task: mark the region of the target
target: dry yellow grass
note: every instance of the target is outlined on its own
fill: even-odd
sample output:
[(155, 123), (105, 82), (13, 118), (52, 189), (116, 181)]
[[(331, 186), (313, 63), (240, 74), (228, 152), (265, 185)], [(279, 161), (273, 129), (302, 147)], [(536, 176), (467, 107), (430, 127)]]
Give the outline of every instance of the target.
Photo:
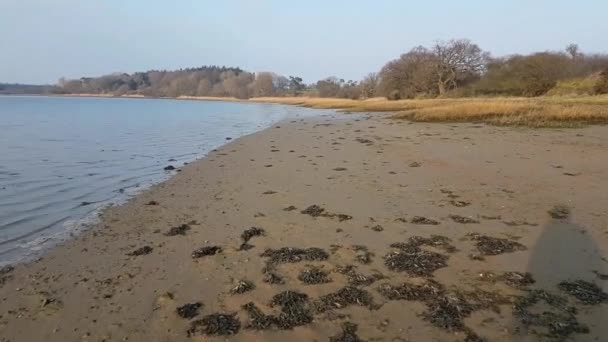
[(343, 111), (358, 112), (396, 112), (391, 118), (430, 122), (454, 122), (481, 121), (497, 125), (510, 125), (536, 127), (575, 127), (587, 124), (608, 124), (608, 95), (599, 96), (520, 98), (469, 98), (447, 99), (429, 99), (390, 101), (380, 98), (365, 100), (294, 97), (256, 98), (250, 101), (288, 104), (314, 108), (338, 109)]

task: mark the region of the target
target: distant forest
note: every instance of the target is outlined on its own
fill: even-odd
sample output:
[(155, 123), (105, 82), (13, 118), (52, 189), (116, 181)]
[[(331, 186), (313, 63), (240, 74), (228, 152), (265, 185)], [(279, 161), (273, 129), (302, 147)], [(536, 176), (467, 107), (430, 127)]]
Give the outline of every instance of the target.
[(417, 98), (489, 96), (519, 96), (532, 97), (546, 95), (563, 95), (580, 94), (591, 95), (608, 93), (608, 54), (584, 54), (576, 44), (570, 44), (562, 51), (549, 51), (495, 58), (468, 39), (459, 39), (440, 42), (428, 47), (418, 46), (390, 61), (379, 71), (368, 74), (361, 80), (346, 80), (335, 77), (329, 77), (310, 84), (305, 84), (301, 77), (291, 76), (287, 77), (270, 72), (248, 72), (239, 68), (212, 66), (183, 69), (173, 71), (155, 70), (130, 74), (119, 73), (96, 77), (88, 77), (72, 80), (61, 79), (56, 88), (44, 90), (69, 94), (139, 95), (154, 97), (177, 97), (182, 96), (246, 98), (276, 96), (301, 96), (361, 99), (376, 97), (384, 97), (395, 100)]
[(5, 95), (29, 95), (52, 94), (56, 94), (64, 92), (64, 90), (57, 86), (51, 85), (34, 85), (16, 84), (0, 83), (0, 94)]

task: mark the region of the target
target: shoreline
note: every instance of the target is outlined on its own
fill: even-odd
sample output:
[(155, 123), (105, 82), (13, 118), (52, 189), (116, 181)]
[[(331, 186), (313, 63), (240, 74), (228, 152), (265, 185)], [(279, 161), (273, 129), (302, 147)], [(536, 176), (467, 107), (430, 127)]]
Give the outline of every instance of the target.
[(578, 128), (590, 125), (608, 125), (608, 95), (547, 96), (530, 98), (518, 97), (484, 97), (416, 99), (390, 101), (384, 98), (373, 98), (358, 100), (334, 98), (302, 97), (256, 97), (248, 99), (213, 97), (181, 96), (173, 98), (165, 97), (154, 98), (141, 95), (124, 95), (118, 96), (102, 94), (72, 94), (68, 95), (44, 95), (49, 96), (66, 97), (164, 99), (196, 101), (215, 101), (249, 103), (265, 103), (297, 106), (316, 109), (331, 109), (347, 113), (358, 112), (391, 113), (390, 118), (401, 121), (447, 123), (480, 122), (497, 126), (540, 128)]
[[(496, 303), (501, 314), (482, 309), (462, 318), (464, 326), (447, 331), (422, 318), (431, 302), (388, 299), (379, 292), (380, 285), (422, 284), (432, 278), (450, 291), (481, 288), (498, 296), (527, 296), (527, 291), (497, 282), (481, 282), (479, 273), (530, 272), (537, 283), (525, 287), (547, 289), (558, 294), (557, 282), (582, 278), (608, 291), (607, 284), (593, 273), (607, 274), (608, 233), (606, 229), (607, 203), (600, 184), (608, 177), (608, 161), (601, 158), (608, 144), (606, 126), (593, 126), (581, 129), (541, 131), (474, 124), (433, 124), (386, 120), (386, 115), (335, 116), (284, 120), (265, 130), (233, 140), (183, 168), (182, 172), (130, 199), (126, 204), (105, 210), (97, 226), (47, 252), (38, 262), (16, 265), (14, 270), (1, 274), (0, 294), (2, 311), (0, 334), (8, 341), (69, 340), (153, 340), (158, 341), (221, 340), (225, 337), (209, 337), (195, 329), (193, 338), (186, 333), (198, 318), (215, 313), (235, 313), (242, 327), (232, 340), (322, 340), (340, 334), (344, 321), (359, 325), (356, 333), (363, 339), (463, 340), (474, 334), (494, 340), (511, 340), (517, 321), (510, 312), (511, 301)], [(275, 314), (281, 310), (268, 305), (274, 295), (288, 289), (308, 294), (310, 305), (351, 285), (372, 297), (374, 303), (346, 302), (323, 312), (310, 313), (313, 320), (284, 331), (275, 327), (260, 331), (245, 328), (252, 318), (241, 306), (252, 302), (266, 314)], [(422, 275), (388, 269), (384, 258), (392, 253), (390, 244), (433, 235), (443, 236), (456, 250), (449, 251), (441, 244), (420, 247), (443, 262)], [(268, 258), (259, 255), (267, 249), (276, 250), (283, 247), (321, 248), (328, 257), (300, 262), (278, 262), (275, 268), (286, 284), (264, 283)], [(471, 254), (480, 254), (469, 232), (508, 240), (523, 248), (471, 260)], [(607, 304), (580, 307), (579, 321), (589, 326), (591, 333), (571, 335), (583, 339), (606, 336), (601, 323)], [(317, 285), (303, 285), (299, 279), (300, 272), (317, 266), (331, 281)], [(183, 304), (202, 302), (195, 319), (180, 318), (175, 309)], [(556, 205), (568, 205), (570, 217), (556, 220), (546, 213)], [(253, 290), (239, 294), (229, 293), (240, 279), (254, 283)], [(218, 246), (222, 251), (198, 259), (191, 256), (198, 248)], [(243, 251), (242, 233), (252, 227), (262, 228), (264, 233), (250, 237)], [(352, 285), (354, 271), (372, 283)], [(308, 214), (300, 213), (314, 204), (319, 207)], [(567, 253), (569, 247), (576, 247), (576, 253)], [(566, 295), (572, 306), (580, 305)]]

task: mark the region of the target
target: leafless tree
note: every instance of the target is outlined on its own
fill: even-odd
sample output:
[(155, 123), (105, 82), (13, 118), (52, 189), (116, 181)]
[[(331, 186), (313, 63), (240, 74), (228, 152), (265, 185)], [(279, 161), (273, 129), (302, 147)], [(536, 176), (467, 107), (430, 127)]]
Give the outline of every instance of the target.
[(466, 39), (461, 39), (457, 40), (452, 40), (445, 42), (437, 42), (432, 50), (437, 58), (436, 70), (437, 80), (437, 84), (439, 95), (443, 95), (449, 90), (457, 88), (459, 81), (482, 72), (489, 55), (488, 53), (482, 51), (479, 46)]

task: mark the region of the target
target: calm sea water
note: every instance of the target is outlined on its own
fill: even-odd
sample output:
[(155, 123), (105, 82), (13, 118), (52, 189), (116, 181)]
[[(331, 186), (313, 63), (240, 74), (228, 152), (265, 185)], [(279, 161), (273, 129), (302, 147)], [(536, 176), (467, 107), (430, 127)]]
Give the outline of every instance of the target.
[(265, 128), (282, 119), (321, 114), (315, 110), (270, 104), (107, 98), (0, 97), (0, 265), (31, 257), (38, 251), (66, 238), (71, 234), (85, 227), (101, 208), (111, 203), (119, 203), (145, 187), (163, 180), (171, 175), (162, 169), (169, 164), (180, 166), (203, 156), (211, 150), (225, 143), (227, 137), (236, 138)]

